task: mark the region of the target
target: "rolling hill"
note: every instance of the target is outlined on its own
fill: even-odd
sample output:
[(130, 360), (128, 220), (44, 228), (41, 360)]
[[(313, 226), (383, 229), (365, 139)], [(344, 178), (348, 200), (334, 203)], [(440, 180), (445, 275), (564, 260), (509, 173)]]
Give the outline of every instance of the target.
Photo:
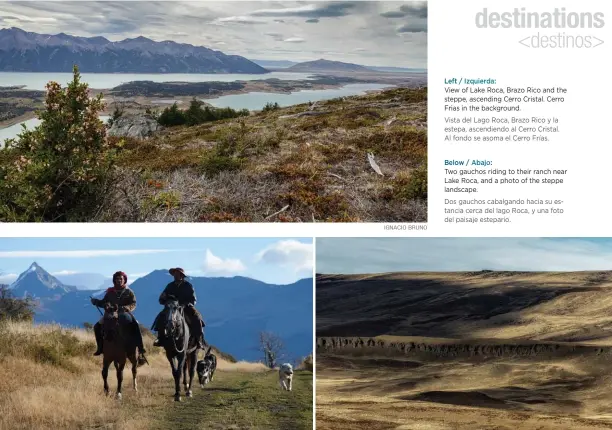
[(64, 33), (53, 35), (27, 32), (15, 27), (6, 29), (0, 29), (0, 71), (23, 72), (71, 72), (74, 64), (78, 65), (81, 73), (237, 73), (260, 74), (269, 73), (266, 69), (243, 57), (235, 55), (229, 55), (203, 47), (169, 41), (156, 42), (143, 36), (114, 42), (102, 37), (80, 37), (68, 35)]
[(476, 272), (398, 273), (350, 275), (317, 275), (317, 428), (328, 429), (383, 428), (490, 429), (569, 429), (612, 428), (609, 406), (612, 388), (612, 272), (508, 272), (484, 270)]
[[(288, 361), (312, 354), (312, 279), (304, 279), (289, 285), (273, 285), (245, 277), (221, 278), (191, 277), (189, 281), (193, 284), (198, 300), (197, 306), (205, 318), (207, 341), (240, 359), (254, 361), (259, 360), (258, 340), (260, 331), (269, 331), (278, 335), (284, 342)], [(90, 303), (90, 295), (101, 297), (105, 291), (85, 291), (66, 286), (35, 263), (10, 286), (14, 295), (21, 296), (27, 294), (36, 296), (39, 303), (35, 318), (37, 322), (53, 322), (68, 326), (82, 326), (84, 322), (96, 323), (100, 315)], [(166, 270), (156, 270), (130, 284), (137, 298), (136, 317), (142, 325), (150, 327), (161, 308), (158, 302), (159, 294), (172, 279)]]

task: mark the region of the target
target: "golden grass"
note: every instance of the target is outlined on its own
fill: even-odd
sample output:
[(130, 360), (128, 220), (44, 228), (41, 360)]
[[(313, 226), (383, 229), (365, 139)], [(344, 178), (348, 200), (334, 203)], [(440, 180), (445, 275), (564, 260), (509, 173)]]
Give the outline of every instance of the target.
[[(214, 402), (216, 418), (223, 421), (209, 423), (211, 428), (227, 428), (227, 415), (239, 424), (234, 428), (245, 428), (243, 423), (251, 417), (256, 422), (274, 422), (275, 417), (266, 409), (259, 410), (250, 393), (240, 394), (239, 411), (233, 409), (233, 398), (243, 389), (253, 390), (252, 384), (261, 384), (261, 389), (267, 390), (264, 396), (281, 396), (271, 371), (262, 364), (242, 361), (232, 362), (231, 357), (217, 351), (219, 373), (207, 391), (199, 389), (196, 375), (194, 389), (195, 396), (190, 403), (184, 401), (178, 409), (172, 399), (173, 385), (169, 364), (161, 348), (152, 347), (153, 338), (145, 335), (145, 345), (149, 352), (147, 356), (150, 364), (138, 368), (138, 392), (133, 391), (131, 366), (128, 362), (123, 374), (123, 398), (120, 402), (114, 398), (117, 384), (114, 368), (109, 369), (109, 383), (112, 396), (104, 396), (101, 374), (101, 358), (92, 356), (95, 347), (93, 332), (81, 329), (68, 329), (53, 325), (7, 322), (0, 325), (0, 429), (44, 429), (106, 428), (132, 430), (147, 430), (155, 428), (168, 428), (167, 423), (174, 423), (173, 428), (196, 428), (177, 424), (183, 413), (190, 423), (198, 422), (205, 411), (198, 402), (205, 402), (212, 397), (223, 396)], [(302, 387), (300, 381), (300, 401), (292, 405), (294, 415), (278, 419), (296, 419), (292, 428), (301, 429), (312, 415), (304, 405), (312, 405), (312, 384)], [(40, 355), (40, 351), (47, 351), (53, 347), (58, 351), (55, 355)], [(223, 383), (232, 384), (223, 388)], [(306, 401), (310, 392), (310, 402)]]

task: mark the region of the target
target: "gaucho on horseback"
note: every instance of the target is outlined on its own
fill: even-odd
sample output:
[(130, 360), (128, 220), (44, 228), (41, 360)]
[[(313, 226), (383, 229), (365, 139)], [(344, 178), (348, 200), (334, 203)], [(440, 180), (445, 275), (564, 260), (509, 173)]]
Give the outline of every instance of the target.
[[(113, 287), (107, 289), (105, 296), (101, 299), (92, 298), (91, 303), (95, 306), (104, 308), (106, 305), (117, 306), (119, 310), (119, 321), (122, 326), (131, 327), (141, 356), (142, 358), (146, 352), (144, 348), (142, 336), (139, 325), (132, 313), (136, 307), (136, 298), (134, 293), (127, 285), (127, 276), (124, 272), (118, 271), (113, 276)], [(97, 346), (97, 350), (93, 355), (98, 356), (103, 353), (103, 329), (104, 315), (94, 326), (95, 335)]]
[[(190, 332), (196, 337), (199, 349), (203, 349), (206, 343), (204, 339), (204, 323), (200, 312), (195, 308), (196, 298), (195, 292), (192, 284), (186, 281), (186, 274), (182, 268), (170, 268), (169, 273), (174, 277), (174, 281), (167, 285), (159, 297), (159, 303), (164, 306), (169, 298), (174, 297), (184, 309), (185, 313), (185, 318), (189, 327)], [(162, 346), (165, 334), (164, 332), (165, 310), (162, 310), (157, 316), (153, 325), (153, 329), (157, 331), (158, 337), (154, 344), (156, 346)]]

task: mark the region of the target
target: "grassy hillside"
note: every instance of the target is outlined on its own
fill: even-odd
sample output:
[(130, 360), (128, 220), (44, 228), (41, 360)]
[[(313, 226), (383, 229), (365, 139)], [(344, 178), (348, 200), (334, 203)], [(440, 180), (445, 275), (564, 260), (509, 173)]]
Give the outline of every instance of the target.
[(612, 272), (482, 272), (403, 273), (348, 275), (318, 275), (317, 283), (317, 428), (326, 429), (452, 429), (611, 429), (612, 421), (609, 406), (612, 398)]
[[(366, 95), (300, 105), (253, 114), (248, 117), (224, 120), (191, 127), (173, 127), (146, 141), (128, 140), (122, 147), (119, 157), (120, 175), (108, 200), (109, 204), (97, 217), (102, 221), (188, 221), (301, 222), (326, 221), (341, 222), (364, 221), (426, 221), (427, 179), (427, 88), (421, 89), (394, 89)], [(378, 175), (368, 163), (367, 153), (372, 153), (384, 176)]]
[(601, 345), (612, 345), (612, 272), (483, 272), (401, 273), (373, 275), (321, 275), (317, 277), (317, 336), (372, 336), (387, 335), (474, 339), (523, 339), (557, 341), (578, 341)]
[[(169, 428), (184, 429), (203, 428), (212, 429), (280, 428), (312, 429), (312, 371), (296, 371), (293, 393), (282, 392), (277, 386), (277, 371), (269, 370), (257, 363), (233, 362), (225, 360), (219, 352), (218, 371), (213, 382), (204, 389), (194, 386), (194, 397), (179, 403), (174, 402), (172, 397), (174, 390), (169, 364), (159, 349), (152, 346), (152, 338), (146, 337), (150, 366), (141, 366), (138, 372), (138, 393), (131, 388), (131, 374), (129, 367), (124, 373), (123, 401), (119, 401), (103, 395), (100, 358), (91, 355), (95, 349), (93, 333), (83, 330), (69, 330), (50, 325), (33, 326), (25, 323), (1, 323), (0, 328), (0, 428), (23, 429), (94, 429), (107, 428), (136, 430)], [(116, 387), (115, 374), (111, 367), (109, 382), (112, 392)]]

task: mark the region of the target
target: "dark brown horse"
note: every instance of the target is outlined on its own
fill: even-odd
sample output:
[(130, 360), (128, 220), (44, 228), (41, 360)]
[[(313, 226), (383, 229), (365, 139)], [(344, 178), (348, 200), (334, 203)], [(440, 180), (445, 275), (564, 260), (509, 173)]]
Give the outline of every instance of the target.
[(137, 391), (137, 371), (138, 363), (136, 349), (136, 341), (128, 325), (121, 324), (119, 316), (119, 308), (115, 305), (108, 305), (105, 309), (103, 325), (104, 338), (103, 345), (103, 362), (102, 375), (104, 382), (104, 388), (105, 394), (109, 395), (109, 386), (107, 380), (109, 368), (112, 362), (115, 366), (117, 378), (117, 398), (121, 400), (122, 394), (123, 371), (127, 361), (129, 359), (132, 365), (133, 385), (134, 390)]
[(165, 322), (164, 327), (165, 335), (162, 342), (166, 355), (171, 367), (175, 383), (175, 393), (174, 397), (175, 401), (181, 401), (180, 390), (181, 375), (183, 378), (185, 393), (188, 398), (193, 396), (191, 388), (194, 376), (198, 350), (196, 337), (190, 335), (190, 331), (185, 317), (183, 308), (174, 297), (169, 297), (165, 307)]

